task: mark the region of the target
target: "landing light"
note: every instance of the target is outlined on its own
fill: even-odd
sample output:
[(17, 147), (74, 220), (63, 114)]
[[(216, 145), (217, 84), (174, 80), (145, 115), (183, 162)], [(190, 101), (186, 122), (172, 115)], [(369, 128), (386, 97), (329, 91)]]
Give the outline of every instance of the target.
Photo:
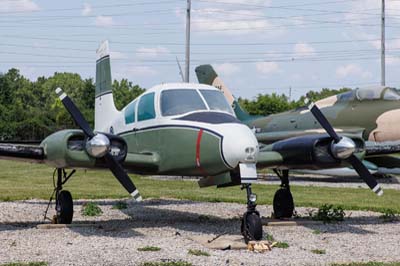
[(250, 194), (249, 199), (250, 202), (255, 203), (257, 199), (257, 195), (255, 194)]

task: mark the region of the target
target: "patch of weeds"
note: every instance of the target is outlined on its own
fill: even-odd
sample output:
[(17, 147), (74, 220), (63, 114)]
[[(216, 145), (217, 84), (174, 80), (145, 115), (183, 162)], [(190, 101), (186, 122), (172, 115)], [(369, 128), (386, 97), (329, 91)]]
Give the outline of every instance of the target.
[(275, 240), (273, 236), (273, 235), (270, 234), (266, 234), (265, 239), (266, 240), (270, 242), (274, 242)]
[(10, 263), (0, 264), (0, 266), (48, 266), (48, 263), (46, 262), (27, 262), (29, 263), (23, 262), (12, 262), (14, 263)]
[(342, 207), (325, 204), (324, 204), (315, 212), (316, 211), (311, 211), (309, 212), (309, 216), (314, 220), (321, 221), (325, 223), (339, 222), (344, 220), (345, 214), (345, 213)]
[(322, 233), (321, 230), (317, 229), (315, 229), (315, 231), (314, 229), (312, 233), (316, 235), (318, 235)]
[(326, 254), (326, 250), (316, 249), (310, 251), (313, 253), (316, 254)]
[(92, 202), (88, 202), (88, 203), (83, 204), (81, 213), (82, 213), (83, 216), (98, 216), (102, 214), (103, 213), (101, 209), (97, 204)]
[(198, 218), (200, 222), (207, 222), (211, 220), (210, 216), (206, 215), (202, 215), (204, 214), (200, 215), (199, 214)]
[(189, 249), (188, 252), (188, 254), (196, 256), (210, 256), (210, 254), (204, 251), (198, 250)]
[(166, 261), (154, 262), (144, 262), (139, 265), (141, 266), (192, 266), (192, 264), (188, 262), (183, 261), (179, 261), (165, 260)]
[(161, 248), (154, 246), (147, 246), (139, 248), (136, 250), (141, 251), (148, 251), (153, 252), (160, 251), (161, 249)]
[(280, 248), (284, 249), (289, 248), (289, 244), (285, 242), (278, 242), (275, 246), (276, 248)]
[(391, 209), (386, 209), (379, 218), (383, 220), (383, 222), (394, 222), (398, 220), (399, 218), (395, 212)]
[(117, 203), (113, 205), (112, 209), (116, 209), (121, 210), (126, 209), (128, 208), (128, 204), (126, 202), (122, 201), (117, 201), (119, 202), (115, 202)]

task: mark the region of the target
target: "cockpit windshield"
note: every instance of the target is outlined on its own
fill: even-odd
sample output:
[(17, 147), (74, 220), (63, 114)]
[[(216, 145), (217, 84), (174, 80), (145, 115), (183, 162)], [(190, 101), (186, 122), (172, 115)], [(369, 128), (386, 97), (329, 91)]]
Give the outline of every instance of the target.
[(357, 89), (356, 93), (358, 100), (374, 100), (378, 99), (389, 100), (400, 100), (400, 95), (395, 89), (387, 87), (379, 86), (375, 86), (377, 87), (373, 87), (363, 88)]
[(220, 91), (210, 90), (200, 90), (200, 91), (207, 103), (210, 109), (213, 110), (228, 112), (232, 114), (233, 114), (232, 108), (231, 107), (224, 96)]
[(383, 99), (386, 100), (400, 100), (400, 95), (397, 90), (390, 88), (386, 88), (388, 89), (384, 92)]
[(200, 96), (196, 90), (188, 89), (173, 89), (169, 90), (166, 90), (161, 93), (161, 112), (163, 116), (170, 116), (182, 114), (194, 111), (203, 110), (207, 110), (206, 106)]

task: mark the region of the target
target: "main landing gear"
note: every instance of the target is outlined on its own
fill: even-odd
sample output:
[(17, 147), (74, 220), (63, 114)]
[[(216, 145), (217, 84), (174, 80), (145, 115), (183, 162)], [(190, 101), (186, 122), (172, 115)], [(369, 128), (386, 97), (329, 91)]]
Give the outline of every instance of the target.
[[(48, 210), (55, 194), (56, 208), (56, 215), (53, 217), (52, 222), (58, 224), (71, 224), (73, 217), (73, 202), (72, 197), (70, 192), (66, 190), (63, 190), (63, 186), (70, 178), (76, 171), (74, 170), (68, 174), (65, 170), (66, 169), (58, 168), (54, 170), (53, 178), (54, 190), (50, 198), (50, 199), (44, 216), (46, 220)], [(55, 175), (57, 171), (57, 183), (55, 180)]]
[(241, 232), (244, 237), (246, 243), (253, 240), (261, 240), (263, 233), (262, 227), (262, 223), (259, 212), (256, 209), (257, 204), (256, 203), (256, 195), (252, 193), (251, 184), (244, 184), (241, 189), (246, 189), (247, 195), (247, 211), (244, 213), (241, 224)]
[(274, 216), (276, 219), (291, 218), (294, 212), (294, 204), (293, 197), (290, 190), (289, 181), (289, 170), (280, 170), (274, 169), (274, 171), (281, 180), (281, 188), (277, 190), (274, 196), (273, 203)]

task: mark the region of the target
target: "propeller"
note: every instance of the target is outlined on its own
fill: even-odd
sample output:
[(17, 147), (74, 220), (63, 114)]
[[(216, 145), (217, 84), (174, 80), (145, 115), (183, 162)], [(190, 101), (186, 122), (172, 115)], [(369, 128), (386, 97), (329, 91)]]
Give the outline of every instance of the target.
[(332, 154), (337, 158), (345, 161), (352, 165), (355, 170), (361, 178), (365, 181), (369, 188), (379, 196), (383, 196), (383, 191), (380, 186), (372, 175), (361, 161), (361, 160), (354, 155), (355, 150), (356, 146), (354, 142), (349, 138), (344, 136), (340, 137), (318, 107), (314, 103), (310, 103), (308, 108), (320, 124), (325, 130), (328, 134), (333, 140), (331, 147)]
[(94, 157), (99, 158), (104, 158), (105, 161), (108, 167), (116, 178), (121, 184), (137, 202), (142, 200), (141, 195), (121, 164), (114, 158), (110, 152), (110, 142), (107, 136), (103, 134), (99, 133), (95, 134), (86, 120), (82, 114), (71, 99), (63, 92), (61, 88), (57, 88), (56, 92), (59, 98), (65, 107), (72, 117), (75, 122), (83, 131), (88, 138), (88, 142), (86, 144), (86, 149), (89, 154)]

